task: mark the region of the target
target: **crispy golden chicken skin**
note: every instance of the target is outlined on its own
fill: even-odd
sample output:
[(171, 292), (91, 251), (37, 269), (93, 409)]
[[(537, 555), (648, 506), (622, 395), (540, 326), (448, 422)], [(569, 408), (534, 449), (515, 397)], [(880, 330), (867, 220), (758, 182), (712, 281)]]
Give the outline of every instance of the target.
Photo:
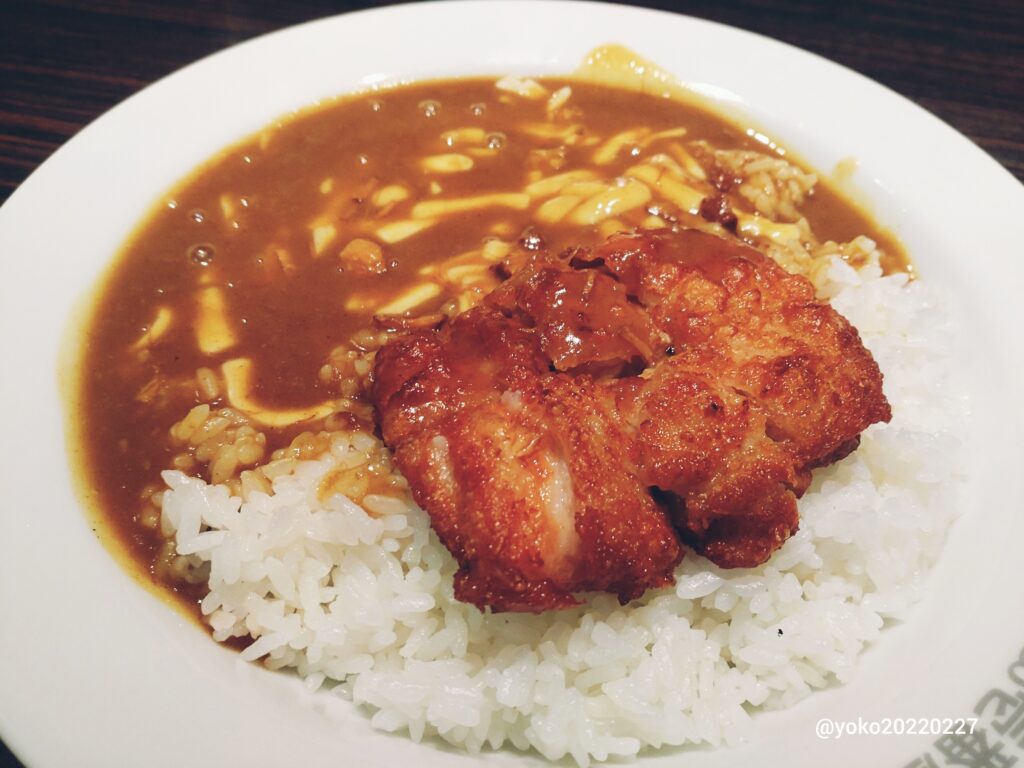
[(860, 433), (872, 423), (889, 421), (892, 413), (882, 391), (882, 375), (855, 328), (827, 304), (815, 301), (810, 281), (785, 271), (769, 258), (741, 243), (694, 230), (654, 232), (615, 236), (591, 253), (576, 255), (574, 265), (609, 271), (649, 313), (655, 325), (669, 336), (676, 355), (656, 365), (644, 385), (624, 381), (620, 410), (635, 426), (637, 439), (632, 444), (633, 459), (648, 484), (668, 492), (674, 520), (685, 541), (722, 567), (752, 567), (764, 562), (797, 528), (796, 498), (809, 486), (812, 468), (835, 462), (857, 447)]
[(651, 587), (668, 584), (682, 553), (679, 538), (722, 567), (751, 567), (765, 561), (798, 527), (796, 499), (807, 488), (812, 468), (833, 462), (855, 448), (863, 428), (891, 417), (879, 370), (850, 324), (830, 307), (814, 300), (811, 284), (743, 244), (690, 229), (618, 235), (592, 251), (573, 250), (559, 258), (537, 255), (487, 298), (485, 305), (466, 312), (441, 328), (407, 334), (378, 352), (372, 393), (383, 435), (440, 537), (460, 565), (455, 584), (457, 598), (497, 610), (537, 611), (574, 605), (579, 592), (608, 590), (625, 602)]
[(463, 313), (442, 330), (414, 333), (383, 348), (378, 355), (373, 393), (383, 434), (420, 505), (429, 512), (435, 532), (461, 565), (454, 586), (458, 599), (499, 610), (539, 611), (576, 605), (575, 591), (609, 591), (628, 601), (650, 587), (669, 584), (682, 553), (669, 520), (621, 454), (626, 437), (617, 433), (617, 415), (602, 409), (591, 377), (552, 374), (537, 335), (488, 306)]

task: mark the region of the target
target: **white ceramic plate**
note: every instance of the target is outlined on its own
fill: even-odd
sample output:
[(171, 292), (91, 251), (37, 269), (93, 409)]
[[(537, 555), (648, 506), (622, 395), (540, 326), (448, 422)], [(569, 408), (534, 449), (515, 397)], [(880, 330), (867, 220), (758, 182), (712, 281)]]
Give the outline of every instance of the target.
[[(126, 235), (162, 191), (208, 155), (294, 108), (372, 83), (439, 75), (568, 72), (595, 45), (614, 41), (633, 48), (713, 98), (738, 106), (821, 169), (851, 155), (862, 163), (856, 181), (872, 202), (878, 217), (904, 238), (925, 279), (946, 285), (960, 301), (967, 344), (960, 353), (973, 398), (969, 498), (924, 600), (903, 625), (890, 629), (863, 659), (854, 682), (818, 693), (791, 710), (756, 717), (755, 743), (738, 749), (673, 751), (644, 758), (643, 765), (686, 765), (883, 766), (944, 764), (934, 736), (847, 736), (837, 741), (815, 737), (818, 718), (966, 717), (990, 689), (1024, 690), (1024, 586), (1020, 564), (1024, 519), (1019, 490), (1024, 372), (1018, 334), (1024, 258), (1017, 229), (1024, 215), (1024, 187), (965, 138), (901, 97), (835, 64), (758, 36), (686, 17), (612, 6), (554, 2), (471, 2), (395, 7), (324, 20), (263, 37), (203, 60), (142, 91), (89, 126), (37, 170), (0, 210), (0, 308), (3, 372), (0, 389), (4, 427), (0, 480), (0, 734), (31, 767), (68, 766), (474, 765), (479, 758), (374, 732), (357, 711), (340, 725), (321, 716), (292, 679), (243, 664), (172, 609), (138, 586), (98, 543), (74, 497), (67, 467), (57, 376), (57, 353), (73, 305), (85, 294)], [(981, 722), (989, 749), (998, 736), (1004, 757), (1024, 750), (992, 729), (1009, 715), (988, 705)], [(542, 764), (537, 756), (504, 752), (484, 757), (494, 765)], [(978, 739), (957, 744), (980, 755)]]

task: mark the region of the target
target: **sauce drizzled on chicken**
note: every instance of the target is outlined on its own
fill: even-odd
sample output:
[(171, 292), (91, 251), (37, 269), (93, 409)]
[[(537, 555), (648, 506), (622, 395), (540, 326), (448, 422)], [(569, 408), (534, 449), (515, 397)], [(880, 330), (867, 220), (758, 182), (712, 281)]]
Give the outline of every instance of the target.
[(695, 230), (663, 230), (615, 236), (593, 250), (571, 249), (559, 257), (535, 255), (480, 305), (438, 329), (421, 330), (398, 338), (378, 353), (372, 394), (384, 439), (441, 539), (460, 564), (455, 584), (457, 598), (495, 610), (539, 611), (575, 605), (577, 592), (607, 591), (626, 602), (650, 588), (670, 584), (685, 543), (721, 567), (753, 567), (765, 561), (798, 528), (797, 499), (809, 485), (813, 468), (833, 463), (855, 449), (864, 428), (891, 418), (878, 367), (851, 325), (828, 305), (815, 300), (809, 280), (788, 273), (750, 246)]

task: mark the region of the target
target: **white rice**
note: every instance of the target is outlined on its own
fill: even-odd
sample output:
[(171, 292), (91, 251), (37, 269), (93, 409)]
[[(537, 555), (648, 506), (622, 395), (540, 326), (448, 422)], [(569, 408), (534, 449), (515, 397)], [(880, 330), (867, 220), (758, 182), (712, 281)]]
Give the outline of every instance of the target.
[(788, 706), (833, 680), (848, 681), (861, 651), (878, 637), (887, 620), (903, 617), (916, 599), (957, 509), (959, 433), (965, 404), (950, 385), (949, 321), (928, 285), (869, 266), (857, 271), (838, 259), (818, 272), (818, 291), (855, 324), (883, 370), (894, 421), (868, 429), (857, 452), (815, 476), (814, 485), (800, 502), (801, 528), (762, 568), (726, 571), (689, 552), (677, 570), (677, 585), (622, 607), (610, 596), (597, 596), (582, 608), (542, 615), (485, 614), (452, 598), (453, 561), (431, 532), (427, 515), (410, 502), (370, 496), (359, 506), (341, 496), (319, 501), (318, 481), (354, 447), (336, 439), (331, 453), (273, 480), (273, 494), (254, 493), (245, 504), (226, 490), (176, 472), (164, 472), (163, 523), (196, 567), (209, 562), (209, 593), (201, 606), (218, 640), (250, 636), (255, 640), (241, 656), (276, 668), (292, 667), (329, 703), (339, 696), (368, 707), (378, 729), (408, 732), (416, 741), (434, 735), (471, 752), (504, 746), (535, 749), (551, 760), (570, 755), (581, 765), (664, 745), (742, 743), (757, 708)]

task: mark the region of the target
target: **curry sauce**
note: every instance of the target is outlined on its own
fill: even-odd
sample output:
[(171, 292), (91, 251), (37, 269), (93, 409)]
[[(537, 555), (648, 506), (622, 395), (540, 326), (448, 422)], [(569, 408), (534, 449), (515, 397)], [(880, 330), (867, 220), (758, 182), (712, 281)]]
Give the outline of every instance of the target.
[[(755, 134), (692, 103), (568, 78), (538, 80), (477, 78), (421, 83), (337, 99), (278, 122), (208, 161), (164, 196), (125, 245), (100, 290), (84, 338), (79, 387), (84, 471), (107, 527), (147, 577), (193, 601), (200, 593), (159, 566), (166, 549), (153, 502), (162, 471), (173, 466), (183, 447), (171, 431), (197, 404), (239, 409), (259, 426), (261, 460), (305, 432), (316, 432), (338, 397), (357, 397), (324, 372), (327, 361), (386, 315), (405, 320), (455, 313), (473, 304), (502, 277), (498, 268), (516, 249), (560, 251), (573, 246), (592, 246), (617, 230), (677, 224), (709, 228), (738, 227), (738, 234), (761, 247), (780, 247), (788, 238), (843, 243), (865, 233), (879, 244), (887, 270), (907, 268), (899, 243), (819, 179), (801, 209), (807, 222), (772, 219), (759, 211), (756, 199), (739, 193), (742, 182), (722, 166), (720, 152), (758, 152), (780, 160), (786, 153), (765, 147)], [(702, 217), (700, 201), (721, 194), (732, 212), (725, 222)]]

